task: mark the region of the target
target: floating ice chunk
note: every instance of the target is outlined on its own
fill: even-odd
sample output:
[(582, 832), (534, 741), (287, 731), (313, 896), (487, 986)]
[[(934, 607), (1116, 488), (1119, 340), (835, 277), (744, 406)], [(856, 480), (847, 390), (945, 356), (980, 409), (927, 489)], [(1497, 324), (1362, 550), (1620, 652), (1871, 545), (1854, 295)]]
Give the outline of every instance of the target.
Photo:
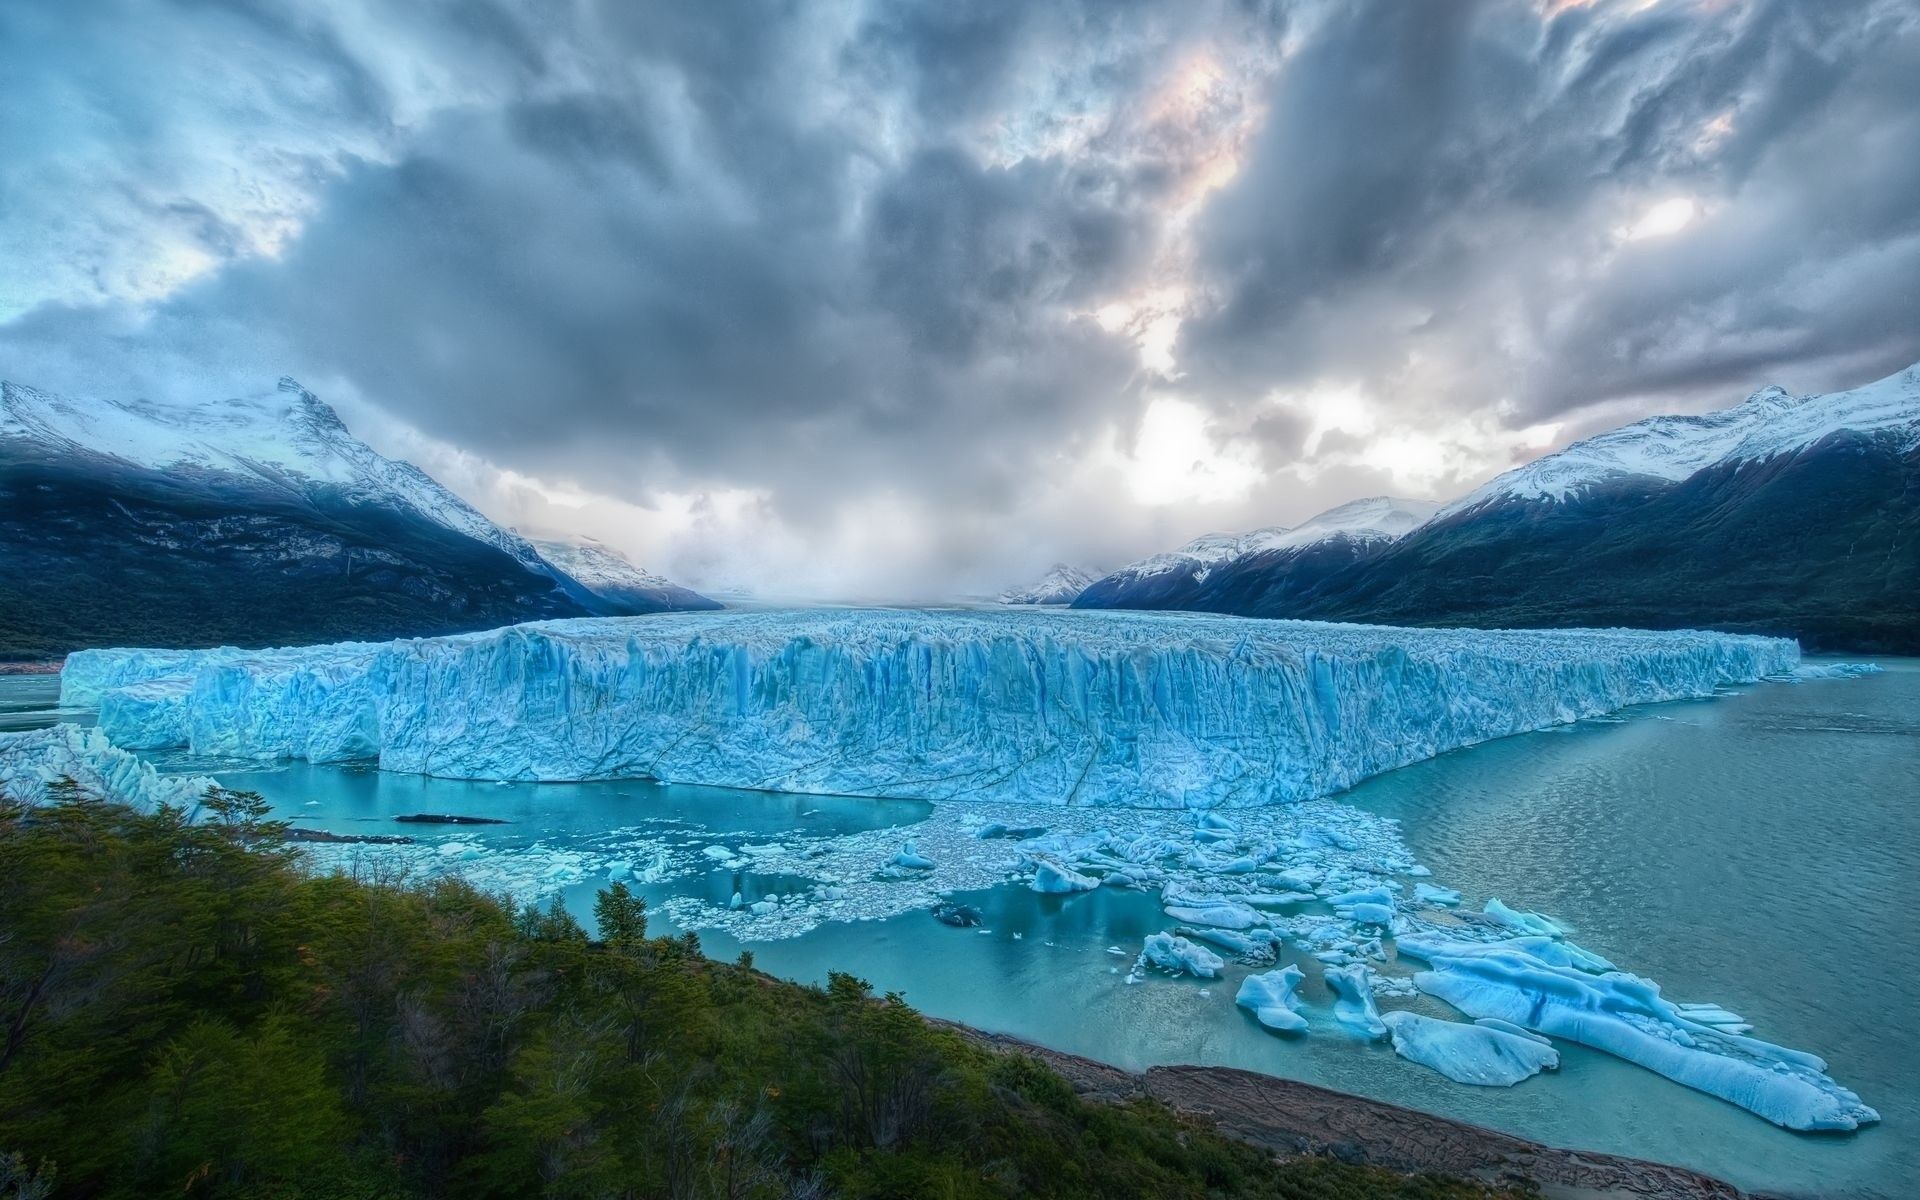
[(1489, 898), (1482, 912), (1498, 924), (1525, 934), (1539, 935), (1554, 938), (1563, 936), (1566, 931), (1558, 924), (1543, 915), (1514, 910), (1496, 898)]
[(1225, 967), (1224, 961), (1211, 951), (1184, 938), (1164, 932), (1148, 935), (1134, 969), (1136, 975), (1150, 967), (1177, 974), (1185, 973), (1204, 978), (1218, 978)]
[(736, 857), (735, 853), (728, 847), (718, 844), (706, 846), (701, 852), (706, 856), (717, 861), (730, 861)]
[(1390, 905), (1371, 903), (1362, 903), (1343, 907), (1339, 910), (1340, 914), (1358, 925), (1391, 926), (1395, 915), (1395, 909)]
[(931, 870), (935, 866), (934, 862), (918, 853), (915, 841), (909, 840), (902, 847), (889, 861), (891, 865), (910, 870)]
[(1721, 1006), (1713, 1004), (1696, 1004), (1680, 1003), (1676, 1006), (1688, 1019), (1712, 1026), (1723, 1031), (1744, 1034), (1752, 1031), (1753, 1026), (1740, 1016)]
[(1304, 1033), (1308, 1027), (1307, 1019), (1297, 1010), (1302, 1006), (1296, 992), (1304, 977), (1298, 966), (1289, 966), (1262, 974), (1250, 974), (1244, 980), (1236, 996), (1236, 1005), (1249, 1009), (1263, 1026), (1281, 1033)]
[(0, 794), (30, 806), (47, 802), (50, 785), (70, 777), (85, 796), (151, 811), (162, 804), (193, 811), (216, 781), (204, 776), (163, 775), (131, 753), (113, 746), (102, 732), (63, 723), (46, 728), (19, 732), (0, 732)]
[(1182, 905), (1166, 905), (1163, 910), (1170, 918), (1190, 924), (1212, 926), (1225, 929), (1243, 930), (1263, 925), (1267, 918), (1245, 905), (1231, 902), (1223, 902), (1200, 907), (1193, 907)]
[(1249, 935), (1223, 929), (1200, 927), (1182, 927), (1176, 931), (1181, 936), (1210, 943), (1228, 951), (1245, 963), (1265, 963), (1274, 961), (1278, 951), (1278, 938), (1268, 930), (1257, 930)]
[(1395, 901), (1394, 892), (1383, 884), (1365, 889), (1349, 891), (1327, 896), (1326, 902), (1337, 909), (1361, 904), (1392, 905)]
[(1395, 1052), (1460, 1083), (1484, 1086), (1510, 1086), (1544, 1070), (1558, 1068), (1558, 1053), (1534, 1035), (1510, 1033), (1490, 1025), (1444, 1021), (1406, 1011), (1392, 1011), (1382, 1017), (1391, 1035)]
[(665, 851), (660, 851), (645, 869), (635, 871), (635, 877), (637, 881), (645, 883), (659, 882), (665, 879), (671, 871), (671, 867)]
[(1332, 967), (1324, 972), (1325, 980), (1336, 996), (1334, 1010), (1336, 1019), (1343, 1024), (1374, 1039), (1384, 1038), (1388, 1033), (1372, 993), (1372, 970), (1362, 963), (1350, 966)]
[(1477, 1018), (1473, 1023), (1514, 1035), (1531, 1039), (1543, 1045), (1551, 1045), (1550, 1039), (1512, 1023), (1495, 1018)]
[(1311, 866), (1300, 866), (1286, 869), (1271, 876), (1274, 883), (1291, 892), (1300, 893), (1313, 893), (1326, 874), (1323, 869)]
[(1417, 903), (1440, 907), (1451, 907), (1459, 905), (1463, 899), (1461, 893), (1455, 890), (1425, 883), (1417, 883), (1415, 887), (1415, 899)]
[(1882, 667), (1872, 663), (1852, 663), (1810, 664), (1802, 663), (1783, 679), (1795, 682), (1822, 679), (1848, 679), (1881, 673)]
[(1045, 894), (1067, 894), (1092, 890), (1100, 886), (1100, 879), (1082, 874), (1050, 858), (1042, 858), (1037, 861), (1035, 875), (1029, 886), (1035, 892)]
[(1611, 1053), (1690, 1087), (1730, 1101), (1784, 1127), (1802, 1130), (1848, 1130), (1880, 1119), (1857, 1095), (1828, 1077), (1820, 1058), (1699, 1022), (1662, 997), (1654, 983), (1622, 972), (1594, 973), (1535, 955), (1542, 943), (1516, 939), (1486, 944), (1434, 935), (1400, 938), (1399, 951), (1427, 961), (1432, 969), (1415, 974), (1416, 986), (1476, 1018), (1494, 1018)]
[(739, 910), (745, 906), (743, 892), (736, 890), (732, 895), (728, 907), (732, 910)]
[(1282, 907), (1308, 903), (1317, 898), (1309, 892), (1280, 892), (1248, 893), (1237, 897), (1241, 902), (1258, 907)]
[(452, 841), (439, 844), (438, 853), (444, 858), (465, 861), (470, 861), (483, 857), (487, 852), (486, 848), (480, 844), (460, 841)]

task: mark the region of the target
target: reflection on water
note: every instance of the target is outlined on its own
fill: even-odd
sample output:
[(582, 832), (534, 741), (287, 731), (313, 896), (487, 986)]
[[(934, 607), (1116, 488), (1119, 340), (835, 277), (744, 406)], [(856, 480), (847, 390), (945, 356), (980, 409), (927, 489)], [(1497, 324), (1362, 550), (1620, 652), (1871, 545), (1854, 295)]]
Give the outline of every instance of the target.
[[(1607, 1056), (1562, 1043), (1562, 1069), (1511, 1089), (1469, 1089), (1339, 1033), (1316, 1006), (1307, 1038), (1279, 1039), (1232, 1005), (1242, 967), (1218, 981), (1123, 981), (1145, 935), (1170, 926), (1152, 895), (1104, 890), (1063, 898), (1003, 886), (958, 897), (983, 911), (981, 929), (947, 927), (921, 911), (878, 922), (827, 924), (799, 938), (750, 945), (760, 967), (806, 981), (848, 969), (934, 1013), (1134, 1067), (1170, 1062), (1222, 1063), (1298, 1078), (1480, 1122), (1540, 1139), (1689, 1164), (1756, 1189), (1824, 1196), (1904, 1197), (1920, 1168), (1920, 1011), (1910, 990), (1920, 971), (1914, 928), (1920, 888), (1920, 661), (1882, 660), (1887, 673), (1856, 680), (1753, 687), (1721, 699), (1638, 710), (1631, 717), (1484, 744), (1370, 780), (1343, 799), (1401, 823), (1415, 857), (1474, 904), (1492, 895), (1563, 920), (1583, 945), (1661, 983), (1670, 999), (1721, 1002), (1756, 1022), (1758, 1035), (1821, 1053), (1836, 1077), (1881, 1111), (1884, 1123), (1855, 1136), (1799, 1136)], [(263, 790), (283, 815), (336, 832), (404, 832), (507, 848), (571, 844), (624, 828), (682, 846), (772, 839), (798, 829), (830, 835), (909, 825), (926, 817), (928, 805), (634, 783), (511, 786), (384, 775), (368, 768), (296, 765), (224, 775), (229, 784)], [(638, 885), (656, 907), (677, 893), (716, 903), (803, 890), (809, 881), (732, 862), (671, 882)], [(0, 678), (0, 723), (35, 720), (21, 711), (56, 694), (44, 681)], [(510, 824), (439, 829), (390, 823), (409, 811), (500, 817)], [(567, 888), (568, 905), (587, 917), (597, 879)], [(729, 958), (744, 947), (713, 930), (702, 936), (710, 953)], [(1310, 961), (1309, 1001), (1326, 1001)], [(1388, 1001), (1443, 1014), (1436, 1001)]]

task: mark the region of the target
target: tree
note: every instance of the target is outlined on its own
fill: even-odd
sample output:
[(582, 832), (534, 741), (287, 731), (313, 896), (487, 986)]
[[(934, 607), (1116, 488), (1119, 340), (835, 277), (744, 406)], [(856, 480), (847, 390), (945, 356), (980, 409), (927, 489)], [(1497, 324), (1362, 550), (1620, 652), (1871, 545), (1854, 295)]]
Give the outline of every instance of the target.
[(595, 917), (603, 942), (616, 953), (629, 957), (636, 954), (645, 941), (647, 933), (646, 901), (633, 895), (624, 882), (616, 882), (596, 896), (594, 909)]

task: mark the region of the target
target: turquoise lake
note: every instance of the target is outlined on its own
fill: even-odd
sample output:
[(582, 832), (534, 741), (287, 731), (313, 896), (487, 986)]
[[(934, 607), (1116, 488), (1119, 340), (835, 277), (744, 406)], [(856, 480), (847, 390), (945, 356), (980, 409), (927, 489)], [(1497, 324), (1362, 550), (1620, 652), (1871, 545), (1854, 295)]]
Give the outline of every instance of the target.
[[(1375, 777), (1339, 799), (1400, 823), (1406, 843), (1439, 884), (1546, 913), (1571, 927), (1579, 944), (1659, 983), (1670, 998), (1723, 1003), (1753, 1021), (1757, 1036), (1822, 1055), (1833, 1076), (1881, 1111), (1882, 1123), (1850, 1135), (1799, 1135), (1606, 1055), (1561, 1043), (1562, 1068), (1509, 1089), (1465, 1088), (1395, 1056), (1390, 1047), (1319, 1033), (1289, 1041), (1268, 1034), (1232, 1005), (1241, 967), (1219, 981), (1123, 979), (1143, 936), (1171, 925), (1152, 894), (1105, 889), (1061, 899), (1006, 885), (958, 897), (982, 910), (985, 930), (948, 928), (921, 911), (876, 921), (826, 924), (799, 937), (749, 944), (759, 967), (814, 982), (833, 969), (853, 971), (927, 1012), (1127, 1066), (1185, 1062), (1226, 1064), (1319, 1083), (1512, 1131), (1544, 1141), (1681, 1163), (1772, 1194), (1906, 1198), (1920, 1179), (1920, 946), (1920, 660), (1881, 659), (1882, 675), (1743, 687), (1714, 699), (1629, 709), (1616, 717), (1488, 743)], [(162, 767), (218, 768), (223, 782), (264, 792), (284, 817), (339, 833), (413, 833), (428, 841), (457, 838), (500, 848), (586, 844), (609, 829), (649, 829), (687, 840), (852, 833), (924, 821), (929, 804), (632, 783), (509, 786), (390, 775), (362, 766), (276, 765), (268, 769), (161, 759)], [(710, 873), (641, 888), (657, 906), (677, 893), (714, 900), (784, 890), (790, 881), (720, 866)], [(58, 682), (44, 677), (0, 677), (0, 730), (48, 724)], [(511, 823), (457, 828), (394, 825), (395, 814), (457, 812)], [(722, 932), (702, 933), (709, 954), (730, 958), (744, 948)], [(587, 914), (595, 883), (568, 886), (568, 905)]]

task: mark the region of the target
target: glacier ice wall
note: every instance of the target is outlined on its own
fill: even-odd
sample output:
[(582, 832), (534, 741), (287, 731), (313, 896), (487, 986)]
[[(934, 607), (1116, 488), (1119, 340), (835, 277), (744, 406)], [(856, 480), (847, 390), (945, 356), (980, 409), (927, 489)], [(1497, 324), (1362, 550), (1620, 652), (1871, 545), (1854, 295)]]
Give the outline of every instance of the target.
[(99, 650), (71, 655), (63, 673), (62, 704), (100, 707), (100, 727), (120, 746), (323, 762), (376, 756), (384, 769), (450, 777), (548, 781), (628, 777), (792, 792), (1166, 808), (1258, 805), (1327, 795), (1377, 773), (1472, 743), (1603, 714), (1626, 705), (1708, 695), (1721, 686), (1791, 671), (1799, 659), (1793, 641), (1698, 632), (1423, 630), (1156, 613), (855, 610), (800, 610), (554, 621), (433, 639), (260, 651)]

